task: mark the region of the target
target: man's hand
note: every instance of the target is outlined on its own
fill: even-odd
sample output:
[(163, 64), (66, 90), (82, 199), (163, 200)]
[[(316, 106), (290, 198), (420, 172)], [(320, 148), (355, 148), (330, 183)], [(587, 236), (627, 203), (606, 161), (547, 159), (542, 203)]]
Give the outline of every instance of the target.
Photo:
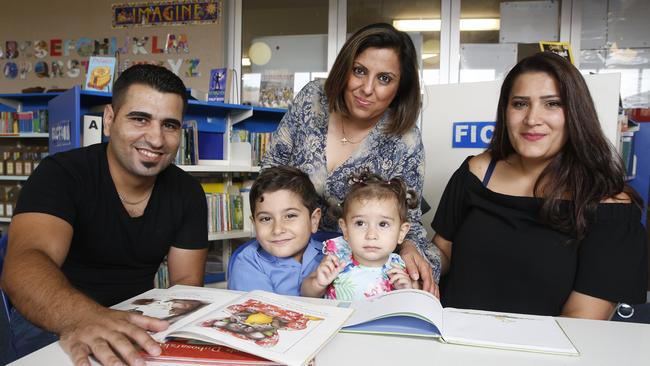
[(435, 296), (439, 298), (439, 291), (438, 286), (434, 280), (431, 266), (426, 259), (421, 256), (414, 243), (409, 240), (405, 240), (402, 244), (400, 254), (406, 265), (406, 269), (411, 279), (415, 281), (420, 280), (422, 284), (422, 290), (432, 293)]
[(156, 332), (164, 330), (169, 326), (168, 322), (154, 318), (127, 312), (108, 309), (95, 313), (89, 318), (85, 318), (63, 330), (60, 338), (61, 346), (69, 356), (76, 366), (90, 366), (89, 357), (91, 353), (102, 365), (145, 365), (145, 361), (138, 352), (135, 345), (139, 346), (151, 355), (159, 355), (161, 351), (160, 345), (151, 338), (147, 331), (152, 331)]

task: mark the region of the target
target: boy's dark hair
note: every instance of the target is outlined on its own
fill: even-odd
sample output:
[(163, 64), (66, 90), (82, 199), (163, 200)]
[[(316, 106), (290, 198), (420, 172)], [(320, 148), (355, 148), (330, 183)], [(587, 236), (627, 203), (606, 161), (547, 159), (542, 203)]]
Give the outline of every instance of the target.
[(288, 166), (275, 166), (264, 169), (259, 175), (252, 186), (250, 194), (250, 206), (252, 215), (255, 215), (256, 203), (264, 201), (263, 194), (274, 192), (281, 190), (288, 190), (298, 195), (301, 200), (303, 205), (309, 209), (310, 215), (318, 206), (318, 196), (314, 187), (308, 175), (300, 170), (296, 168)]
[(350, 176), (349, 181), (351, 184), (351, 189), (344, 199), (339, 217), (344, 217), (348, 213), (349, 207), (351, 202), (371, 199), (377, 199), (381, 200), (393, 198), (397, 200), (399, 214), (401, 222), (407, 222), (408, 218), (407, 213), (408, 209), (414, 209), (419, 205), (417, 194), (414, 190), (408, 189), (400, 177), (395, 177), (385, 181), (382, 177), (367, 170), (364, 170), (357, 174)]
[(124, 103), (124, 99), (130, 86), (136, 84), (145, 85), (163, 93), (171, 93), (179, 95), (183, 101), (183, 115), (187, 107), (187, 97), (186, 88), (182, 80), (172, 72), (164, 67), (155, 65), (145, 64), (139, 64), (130, 67), (121, 73), (113, 86), (112, 99), (112, 106), (115, 114)]

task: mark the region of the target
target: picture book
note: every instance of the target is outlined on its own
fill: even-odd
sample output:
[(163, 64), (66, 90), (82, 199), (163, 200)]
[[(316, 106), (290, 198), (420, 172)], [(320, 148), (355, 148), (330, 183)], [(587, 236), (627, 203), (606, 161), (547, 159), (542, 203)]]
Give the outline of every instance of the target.
[(553, 317), (448, 308), (443, 308), (438, 299), (425, 291), (406, 289), (391, 292), (366, 300), (349, 303), (349, 307), (355, 310), (343, 327), (342, 332), (382, 334), (437, 338), (446, 343), (450, 343), (495, 348), (570, 355), (578, 355), (579, 353)]
[(160, 355), (156, 356), (149, 355), (147, 352), (141, 351), (140, 353), (146, 361), (170, 363), (184, 363), (207, 365), (240, 365), (262, 366), (281, 365), (275, 362), (227, 347), (198, 341), (183, 339), (175, 339), (161, 344), (162, 351)]
[(561, 56), (566, 59), (574, 65), (574, 62), (570, 44), (569, 42), (558, 42), (540, 41), (539, 43), (540, 47), (540, 51), (545, 52), (552, 52), (557, 54)]
[(88, 63), (86, 79), (84, 85), (84, 89), (89, 90), (94, 90), (107, 92), (111, 92), (114, 80), (116, 61), (115, 57), (90, 57)]
[(277, 108), (287, 108), (289, 104), (293, 99), (294, 83), (294, 75), (288, 71), (273, 70), (262, 73), (261, 79), (259, 97), (259, 105), (264, 107)]
[(170, 338), (190, 339), (228, 347), (276, 362), (288, 365), (304, 365), (314, 358), (316, 354), (338, 331), (352, 313), (353, 309), (309, 303), (262, 291), (255, 291), (241, 295), (212, 289), (198, 288), (187, 286), (175, 286), (168, 289), (154, 289), (112, 307), (120, 310), (131, 311), (167, 320), (173, 322), (168, 329), (151, 336), (160, 343)]
[(210, 81), (208, 93), (207, 97), (207, 101), (225, 103), (229, 102), (229, 96), (230, 92), (232, 75), (232, 71), (225, 68), (219, 68), (215, 69), (212, 69), (210, 73)]

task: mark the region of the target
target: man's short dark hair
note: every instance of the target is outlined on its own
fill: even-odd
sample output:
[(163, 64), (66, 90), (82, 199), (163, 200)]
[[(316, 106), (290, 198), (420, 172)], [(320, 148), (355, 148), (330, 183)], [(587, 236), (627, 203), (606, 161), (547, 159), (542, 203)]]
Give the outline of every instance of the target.
[(297, 194), (300, 198), (304, 206), (309, 209), (310, 215), (318, 206), (318, 196), (314, 187), (308, 175), (300, 170), (296, 168), (288, 166), (275, 166), (264, 169), (253, 183), (250, 194), (250, 205), (252, 215), (255, 215), (256, 204), (263, 201), (263, 194), (275, 192), (281, 190), (287, 190)]
[(147, 86), (163, 93), (171, 93), (179, 95), (183, 101), (183, 115), (187, 107), (187, 97), (186, 88), (182, 80), (172, 72), (164, 67), (155, 65), (145, 64), (139, 64), (130, 67), (121, 73), (113, 86), (112, 103), (113, 110), (116, 112), (122, 106), (128, 90), (131, 85), (138, 84)]

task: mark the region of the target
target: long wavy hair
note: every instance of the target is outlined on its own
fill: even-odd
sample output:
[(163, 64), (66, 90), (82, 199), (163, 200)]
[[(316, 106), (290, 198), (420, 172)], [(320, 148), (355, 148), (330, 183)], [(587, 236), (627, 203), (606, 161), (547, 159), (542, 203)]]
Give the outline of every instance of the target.
[[(598, 204), (604, 199), (613, 197), (622, 192), (627, 193), (636, 205), (642, 207), (641, 201), (637, 193), (626, 185), (624, 180), (625, 170), (621, 158), (603, 134), (589, 90), (584, 79), (580, 73), (572, 64), (562, 57), (550, 52), (541, 52), (521, 60), (508, 74), (502, 85), (498, 105), (494, 135), (488, 149), (494, 159), (503, 160), (512, 154), (516, 154), (508, 135), (506, 120), (506, 113), (512, 88), (518, 77), (525, 73), (543, 72), (556, 79), (564, 112), (567, 141), (558, 153), (540, 174), (534, 186), (534, 196), (543, 198), (540, 216), (543, 221), (553, 228), (568, 234), (578, 242), (584, 238), (589, 222), (594, 219)], [(568, 204), (568, 210), (562, 207)]]

